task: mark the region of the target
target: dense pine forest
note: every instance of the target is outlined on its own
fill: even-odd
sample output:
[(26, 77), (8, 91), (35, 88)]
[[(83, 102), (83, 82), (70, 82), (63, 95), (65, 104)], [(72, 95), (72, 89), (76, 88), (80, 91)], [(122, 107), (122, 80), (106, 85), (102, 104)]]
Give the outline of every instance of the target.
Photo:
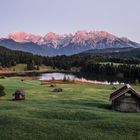
[(107, 76), (114, 76), (122, 78), (140, 79), (140, 60), (138, 59), (127, 58), (125, 59), (117, 58), (95, 55), (83, 55), (85, 56), (79, 55), (76, 55), (72, 56), (59, 56), (45, 59), (44, 64), (52, 66), (60, 69), (69, 70), (73, 70), (73, 69), (82, 73), (89, 74), (89, 75), (91, 74)]
[(17, 51), (10, 50), (4, 47), (1, 47), (0, 45), (0, 63), (1, 67), (8, 67), (15, 66), (15, 65), (20, 63), (22, 64), (26, 64), (30, 62), (32, 62), (33, 59), (36, 64), (41, 64), (41, 58), (40, 56), (36, 56), (30, 53), (25, 52)]

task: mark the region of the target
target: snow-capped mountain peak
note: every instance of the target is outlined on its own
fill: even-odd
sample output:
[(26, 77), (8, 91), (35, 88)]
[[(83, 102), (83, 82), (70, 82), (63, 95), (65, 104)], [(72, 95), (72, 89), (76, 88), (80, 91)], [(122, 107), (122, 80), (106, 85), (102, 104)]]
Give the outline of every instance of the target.
[(34, 35), (34, 34), (22, 32), (12, 32), (14, 33), (10, 33), (8, 37), (8, 38), (13, 40), (17, 42), (23, 43), (28, 42), (32, 42), (36, 43), (40, 40), (41, 36)]
[(80, 30), (73, 34), (62, 34), (62, 35), (51, 32), (48, 33), (44, 36), (35, 35), (30, 33), (22, 32), (14, 32), (10, 34), (9, 34), (8, 38), (2, 39), (0, 39), (0, 45), (8, 47), (8, 48), (20, 50), (32, 52), (37, 54), (48, 55), (59, 55), (64, 54), (68, 55), (73, 54), (92, 49), (97, 49), (116, 48), (128, 48), (130, 47), (135, 48), (140, 47), (140, 44), (139, 44), (128, 39), (123, 37), (118, 37), (110, 33), (103, 31), (86, 31)]

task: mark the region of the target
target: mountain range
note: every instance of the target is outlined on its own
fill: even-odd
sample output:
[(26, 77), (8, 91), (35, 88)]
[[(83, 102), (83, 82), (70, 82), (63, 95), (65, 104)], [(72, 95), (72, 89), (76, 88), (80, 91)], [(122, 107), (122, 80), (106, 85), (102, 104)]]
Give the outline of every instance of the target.
[(102, 50), (106, 49), (121, 48), (139, 48), (140, 44), (139, 44), (124, 37), (118, 37), (110, 33), (103, 31), (89, 31), (91, 32), (83, 31), (78, 31), (74, 34), (66, 34), (60, 35), (52, 32), (48, 33), (44, 36), (35, 35), (30, 33), (20, 32), (14, 32), (9, 34), (7, 38), (1, 38), (0, 41), (0, 45), (10, 49), (13, 50), (18, 50), (40, 55), (45, 56), (65, 55), (70, 55), (80, 53), (88, 50), (92, 50), (93, 51), (97, 49), (102, 49)]

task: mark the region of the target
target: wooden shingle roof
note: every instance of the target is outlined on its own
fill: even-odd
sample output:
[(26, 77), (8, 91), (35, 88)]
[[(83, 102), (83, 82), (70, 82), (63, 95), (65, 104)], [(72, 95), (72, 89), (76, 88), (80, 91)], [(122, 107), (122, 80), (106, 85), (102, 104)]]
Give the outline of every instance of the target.
[(136, 91), (128, 84), (126, 84), (126, 85), (112, 93), (110, 96), (110, 100), (114, 100), (119, 97), (128, 92), (130, 92), (135, 95), (139, 98), (140, 98), (140, 93)]

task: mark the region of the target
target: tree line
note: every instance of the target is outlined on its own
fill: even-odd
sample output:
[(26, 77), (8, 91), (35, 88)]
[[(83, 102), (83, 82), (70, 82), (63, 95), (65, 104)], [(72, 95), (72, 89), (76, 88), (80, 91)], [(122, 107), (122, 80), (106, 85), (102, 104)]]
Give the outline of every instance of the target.
[(110, 76), (118, 76), (126, 78), (139, 79), (140, 81), (140, 60), (131, 58), (130, 59), (126, 58), (115, 58), (106, 56), (96, 55), (74, 55), (72, 56), (63, 56), (49, 57), (44, 59), (44, 64), (47, 65), (51, 66), (55, 68), (67, 70), (70, 70), (75, 67), (79, 69), (79, 72), (89, 74), (94, 74)]
[(3, 67), (8, 67), (15, 66), (17, 64), (29, 64), (33, 62), (37, 65), (41, 65), (42, 61), (42, 60), (41, 56), (33, 55), (34, 54), (18, 51), (16, 51), (10, 50), (6, 48), (0, 46), (0, 66)]
[[(27, 68), (31, 70), (36, 65), (38, 66), (37, 68), (39, 69), (39, 66), (42, 65), (43, 64), (47, 66), (52, 66), (53, 68), (57, 68), (61, 70), (67, 70), (72, 71), (75, 67), (77, 71), (78, 69), (78, 72), (87, 73), (92, 73), (102, 75), (107, 75), (111, 76), (118, 75), (123, 75), (123, 77), (128, 78), (132, 78), (139, 79), (140, 81), (140, 68), (139, 63), (140, 65), (140, 59), (128, 58), (122, 58), (98, 55), (94, 55), (90, 54), (84, 55), (78, 54), (80, 55), (64, 56), (66, 55), (51, 57), (46, 57), (30, 54), (32, 53), (28, 53), (19, 51), (14, 51), (7, 49), (3, 47), (0, 47), (0, 66), (3, 67), (10, 67), (20, 63), (21, 64), (27, 64)], [(110, 63), (105, 63), (105, 62), (109, 62)]]

